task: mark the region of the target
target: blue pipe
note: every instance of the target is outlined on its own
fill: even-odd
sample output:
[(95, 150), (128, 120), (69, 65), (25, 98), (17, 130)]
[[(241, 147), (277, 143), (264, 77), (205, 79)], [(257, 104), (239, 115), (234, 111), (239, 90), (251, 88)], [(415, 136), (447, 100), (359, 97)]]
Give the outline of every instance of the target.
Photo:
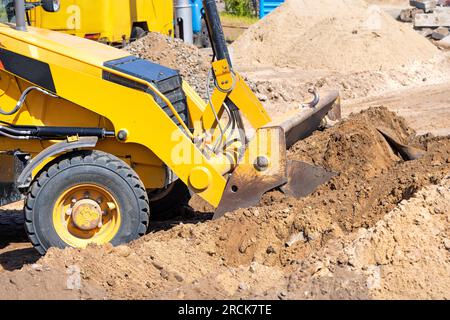
[(191, 1), (192, 11), (192, 15), (193, 33), (196, 34), (200, 33), (202, 30), (202, 12), (201, 14), (203, 7), (202, 0), (189, 0)]

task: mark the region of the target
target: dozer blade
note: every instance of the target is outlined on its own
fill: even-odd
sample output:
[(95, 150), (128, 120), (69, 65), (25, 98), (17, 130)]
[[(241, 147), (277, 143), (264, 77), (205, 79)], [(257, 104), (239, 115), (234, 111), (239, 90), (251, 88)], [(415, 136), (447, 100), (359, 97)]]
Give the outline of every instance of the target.
[(422, 158), (426, 153), (425, 151), (414, 147), (402, 144), (394, 133), (388, 129), (384, 128), (376, 128), (379, 132), (384, 138), (388, 143), (392, 149), (396, 152), (406, 161), (416, 160)]
[(297, 197), (307, 196), (311, 193), (320, 185), (326, 182), (336, 175), (321, 168), (297, 161), (287, 161), (287, 149), (298, 141), (307, 137), (319, 127), (325, 117), (330, 111), (335, 110), (333, 116), (336, 120), (340, 114), (340, 107), (338, 101), (338, 92), (331, 92), (322, 99), (314, 106), (310, 106), (285, 116), (281, 120), (273, 122), (265, 127), (258, 129), (255, 136), (249, 144), (243, 157), (236, 168), (230, 176), (220, 203), (215, 212), (214, 219), (218, 219), (228, 212), (257, 205), (265, 193), (276, 188), (281, 188), (286, 194)]
[(288, 183), (286, 161), (286, 151), (285, 136), (283, 130), (279, 127), (260, 128), (254, 138), (250, 143), (243, 158), (230, 176), (218, 208), (216, 210), (213, 219), (218, 219), (228, 212), (257, 205), (263, 195), (267, 192)]
[(269, 125), (274, 126), (279, 126), (284, 130), (286, 137), (286, 147), (289, 148), (294, 145), (298, 141), (304, 139), (309, 136), (320, 127), (324, 119), (328, 115), (331, 120), (340, 120), (341, 116), (341, 109), (339, 95), (339, 91), (331, 91), (322, 96), (320, 98), (316, 92), (318, 104), (305, 106), (300, 110), (294, 110), (285, 114), (280, 118), (274, 121)]
[(298, 198), (305, 197), (313, 193), (317, 188), (319, 186), (327, 182), (337, 175), (337, 173), (328, 171), (323, 168), (299, 161), (288, 161), (288, 182), (280, 188), (287, 195)]

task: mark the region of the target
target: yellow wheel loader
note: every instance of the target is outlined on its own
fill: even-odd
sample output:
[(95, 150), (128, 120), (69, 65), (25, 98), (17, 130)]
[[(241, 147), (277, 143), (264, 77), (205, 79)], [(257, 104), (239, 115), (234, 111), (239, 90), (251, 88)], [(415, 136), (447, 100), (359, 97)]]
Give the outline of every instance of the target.
[[(208, 101), (203, 101), (181, 77), (177, 71), (130, 55), (126, 52), (102, 44), (66, 34), (27, 26), (26, 19), (27, 4), (22, 0), (16, 0), (8, 19), (0, 24), (0, 195), (1, 205), (25, 199), (25, 228), (33, 245), (42, 255), (51, 247), (84, 247), (91, 243), (117, 245), (128, 242), (145, 234), (151, 217), (171, 210), (185, 200), (185, 191), (199, 196), (216, 208), (214, 218), (220, 218), (224, 213), (258, 204), (262, 195), (271, 189), (280, 188), (289, 195), (303, 196), (313, 192), (318, 185), (329, 180), (335, 174), (302, 162), (286, 161), (287, 148), (317, 129), (326, 117), (337, 119), (340, 112), (338, 92), (331, 92), (320, 98), (316, 92), (314, 101), (278, 120), (273, 120), (241, 77), (233, 68), (224, 37), (215, 1), (203, 0), (206, 19), (214, 54), (207, 86), (210, 90)], [(50, 12), (57, 11), (59, 1), (40, 1), (44, 9)], [(244, 116), (249, 125), (244, 127)]]

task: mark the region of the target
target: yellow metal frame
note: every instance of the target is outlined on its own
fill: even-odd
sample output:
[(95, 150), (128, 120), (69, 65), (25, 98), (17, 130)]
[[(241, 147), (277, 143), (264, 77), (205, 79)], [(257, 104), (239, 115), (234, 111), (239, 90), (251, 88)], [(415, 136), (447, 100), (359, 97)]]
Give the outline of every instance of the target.
[[(220, 89), (216, 89), (213, 91), (211, 100), (214, 108), (217, 114), (221, 115), (223, 111), (222, 106), (223, 102), (228, 98), (235, 104), (249, 121), (254, 128), (259, 128), (271, 122), (271, 118), (270, 117), (258, 99), (238, 73), (231, 71), (228, 62), (225, 60), (220, 60), (213, 63), (213, 70), (217, 80), (217, 84)], [(206, 129), (214, 128), (217, 124), (211, 106), (208, 106), (203, 109), (203, 113), (201, 116), (204, 127)]]
[[(168, 99), (150, 83), (104, 66), (104, 62), (129, 56), (126, 52), (94, 42), (56, 32), (29, 27), (28, 32), (20, 32), (5, 24), (0, 24), (0, 45), (5, 49), (48, 64), (54, 81), (59, 100), (39, 93), (32, 93), (20, 111), (13, 116), (0, 116), (0, 120), (17, 125), (28, 125), (102, 127), (117, 133), (125, 129), (128, 133), (126, 141), (107, 139), (99, 142), (97, 149), (116, 155), (131, 165), (139, 175), (148, 190), (162, 188), (166, 180), (166, 166), (170, 168), (189, 188), (215, 207), (219, 206), (227, 181), (226, 174), (236, 166), (240, 145), (233, 145), (222, 154), (207, 154), (194, 145), (194, 140), (206, 131), (214, 131), (217, 126), (212, 108), (219, 114), (223, 114), (223, 102), (229, 99), (240, 109), (255, 129), (260, 128), (272, 121), (261, 104), (239, 74), (232, 72), (226, 60), (213, 62), (213, 70), (217, 80), (217, 87), (212, 94), (212, 106), (206, 103), (184, 82), (183, 88), (186, 95), (190, 118), (195, 128), (193, 133), (187, 128)], [(32, 83), (0, 69), (0, 104), (4, 110), (12, 110), (21, 93)], [(103, 79), (104, 71), (145, 85), (166, 103), (183, 126), (184, 130), (180, 129), (148, 93), (117, 84)], [(35, 155), (54, 142), (28, 141), (18, 141), (0, 137), (0, 150), (20, 150)]]

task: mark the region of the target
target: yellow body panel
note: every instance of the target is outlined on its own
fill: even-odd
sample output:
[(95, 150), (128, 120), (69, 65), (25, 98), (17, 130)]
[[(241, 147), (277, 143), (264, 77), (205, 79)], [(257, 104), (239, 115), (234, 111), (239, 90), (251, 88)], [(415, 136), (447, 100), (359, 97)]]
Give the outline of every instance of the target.
[[(112, 138), (100, 140), (96, 148), (122, 158), (135, 169), (147, 189), (158, 189), (164, 187), (167, 180), (167, 167), (171, 169), (189, 188), (215, 207), (219, 206), (227, 181), (227, 173), (235, 167), (238, 161), (238, 151), (243, 145), (234, 143), (221, 153), (215, 154), (200, 150), (193, 140), (207, 132), (214, 132), (216, 125), (212, 116), (212, 107), (221, 115), (223, 103), (228, 97), (239, 107), (257, 129), (270, 121), (258, 99), (245, 96), (252, 93), (238, 74), (232, 73), (225, 60), (214, 64), (221, 68), (217, 78), (228, 80), (227, 86), (213, 90), (211, 102), (213, 106), (206, 104), (187, 84), (183, 84), (190, 118), (196, 131), (191, 133), (186, 124), (180, 121), (184, 129), (180, 129), (149, 93), (105, 80), (103, 76), (105, 72), (142, 85), (165, 102), (171, 110), (175, 110), (168, 99), (151, 84), (142, 79), (105, 67), (105, 62), (130, 57), (127, 52), (92, 41), (49, 30), (30, 27), (27, 32), (17, 31), (9, 24), (0, 24), (0, 47), (27, 59), (48, 65), (50, 76), (54, 84), (54, 90), (59, 98), (50, 97), (39, 92), (32, 92), (19, 112), (11, 116), (0, 116), (0, 120), (15, 125), (26, 125), (72, 127), (97, 127), (118, 133), (123, 130), (128, 133), (126, 140), (122, 141)], [(12, 110), (23, 91), (33, 84), (5, 70), (0, 72), (0, 104), (3, 110)], [(34, 156), (55, 142), (49, 141), (19, 141), (0, 137), (0, 150), (20, 150)], [(45, 163), (32, 173), (37, 175)], [(174, 111), (175, 118), (180, 119), (178, 114)]]
[[(130, 133), (126, 144), (109, 139), (99, 143), (100, 149), (116, 155), (126, 153), (126, 149), (136, 145), (143, 153), (133, 152), (123, 155), (131, 158), (137, 165), (149, 167), (157, 163), (160, 174), (158, 179), (148, 176), (148, 170), (137, 170), (148, 189), (154, 188), (160, 183), (159, 187), (163, 186), (162, 172), (166, 163), (188, 186), (191, 170), (200, 165), (210, 172), (212, 179), (205, 190), (195, 190), (198, 194), (214, 205), (218, 205), (226, 182), (225, 179), (193, 144), (189, 137), (185, 135), (156, 103), (150, 94), (107, 81), (102, 78), (104, 61), (129, 56), (126, 52), (94, 42), (46, 30), (31, 28), (26, 33), (15, 30), (9, 26), (0, 24), (0, 43), (2, 47), (49, 64), (57, 92), (61, 99), (40, 96), (39, 99), (49, 100), (40, 104), (27, 101), (26, 107), (21, 109), (16, 115), (7, 117), (1, 116), (1, 120), (15, 124), (40, 125), (87, 126), (91, 123), (102, 123), (115, 132), (125, 129)], [(31, 84), (24, 83), (22, 87), (10, 90), (5, 99), (10, 101), (9, 104), (3, 104), (4, 111), (12, 109), (22, 90)], [(7, 146), (18, 145), (16, 141), (0, 138), (0, 150), (12, 150)], [(32, 143), (28, 142), (21, 151), (28, 151)], [(54, 110), (43, 112), (42, 108)], [(39, 148), (35, 144), (34, 149)]]
[[(226, 60), (220, 60), (213, 63), (213, 70), (216, 76), (218, 84), (221, 89), (213, 92), (211, 99), (212, 104), (217, 114), (220, 116), (222, 111), (222, 104), (226, 98), (228, 98), (239, 106), (240, 111), (244, 114), (254, 128), (260, 128), (267, 124), (272, 120), (260, 102), (239, 74), (231, 72)], [(217, 124), (211, 106), (209, 106), (204, 109), (202, 120), (205, 128), (214, 128)]]
[(149, 31), (157, 32), (168, 35), (173, 35), (173, 0), (131, 0), (62, 0), (60, 12), (54, 13), (45, 12), (40, 6), (30, 12), (30, 16), (31, 24), (36, 27), (60, 31), (81, 37), (85, 37), (86, 35), (99, 34), (100, 40), (110, 43), (117, 43), (122, 42), (123, 38), (129, 41), (133, 25), (137, 25), (142, 26)]
[[(260, 102), (239, 74), (234, 71), (226, 58), (213, 62), (214, 88), (206, 103), (181, 77), (179, 72), (144, 60), (108, 45), (84, 39), (85, 33), (101, 33), (108, 43), (120, 41), (133, 22), (150, 16), (148, 6), (170, 6), (170, 19), (172, 14), (172, 1), (160, 0), (108, 1), (72, 1), (64, 1), (60, 16), (52, 14), (53, 26), (44, 24), (50, 22), (40, 8), (34, 11), (34, 24), (46, 28), (26, 27), (18, 14), (18, 25), (0, 22), (0, 154), (4, 160), (4, 168), (14, 173), (12, 177), (3, 177), (0, 195), (8, 202), (17, 201), (28, 190), (25, 214), (33, 216), (26, 225), (31, 240), (41, 254), (50, 246), (38, 239), (35, 224), (42, 214), (33, 207), (33, 203), (50, 213), (54, 231), (63, 244), (48, 241), (50, 245), (84, 247), (90, 243), (127, 242), (147, 231), (149, 210), (157, 209), (159, 201), (172, 203), (180, 179), (194, 193), (216, 208), (215, 218), (239, 208), (242, 201), (247, 205), (255, 205), (264, 193), (288, 182), (285, 135), (293, 122), (274, 124)], [(109, 153), (97, 164), (117, 171), (135, 193), (128, 199), (117, 199), (124, 187), (111, 194), (112, 182), (120, 184), (120, 180), (100, 176), (96, 179), (85, 178), (87, 171), (79, 166), (96, 166), (95, 152), (78, 163), (79, 149), (92, 149)], [(248, 142), (241, 115), (245, 116), (256, 131), (254, 138)], [(52, 175), (63, 171), (71, 185), (51, 184)], [(86, 5), (80, 18), (63, 16), (71, 11), (80, 9), (79, 5)], [(111, 154), (120, 158), (136, 171), (136, 175), (125, 165), (116, 164)], [(62, 192), (58, 198), (39, 200), (40, 195), (47, 195)], [(49, 229), (47, 221), (41, 229), (45, 236)], [(158, 23), (153, 27), (172, 28)], [(80, 169), (80, 176), (74, 176), (76, 168)], [(121, 216), (132, 215), (130, 222)], [(47, 185), (54, 187), (42, 192)], [(49, 30), (58, 29), (64, 33)]]
[[(104, 61), (112, 60), (128, 56), (126, 52), (109, 47), (102, 44), (43, 29), (30, 28), (26, 33), (15, 31), (8, 25), (0, 24), (0, 44), (11, 51), (26, 53), (31, 57), (37, 58), (45, 56), (33, 44), (44, 44), (43, 39), (46, 39), (45, 44), (53, 54), (54, 58), (62, 64), (73, 62), (71, 67), (90, 74), (100, 76), (101, 72), (85, 65), (82, 61), (101, 66)], [(65, 125), (63, 126), (104, 127), (113, 130), (113, 125), (105, 118), (70, 101), (51, 98), (41, 94), (31, 93), (27, 100), (26, 105), (18, 114), (11, 116), (1, 116), (1, 120), (11, 123), (20, 124), (56, 126)], [(163, 187), (166, 172), (161, 168), (161, 161), (153, 154), (141, 145), (131, 143), (124, 146), (117, 147), (118, 141), (99, 141), (99, 150), (111, 153), (131, 164), (140, 175), (146, 186), (150, 189)], [(0, 104), (4, 110), (11, 110), (15, 105), (22, 91), (31, 84), (12, 75), (0, 70)], [(1, 142), (2, 150), (8, 150), (19, 149), (29, 151), (33, 156), (49, 146), (48, 142), (6, 140)], [(65, 58), (68, 54), (72, 57), (69, 61)], [(18, 43), (18, 35), (22, 40)], [(96, 55), (88, 54), (95, 51)], [(67, 114), (67, 117), (62, 117), (62, 114)]]

